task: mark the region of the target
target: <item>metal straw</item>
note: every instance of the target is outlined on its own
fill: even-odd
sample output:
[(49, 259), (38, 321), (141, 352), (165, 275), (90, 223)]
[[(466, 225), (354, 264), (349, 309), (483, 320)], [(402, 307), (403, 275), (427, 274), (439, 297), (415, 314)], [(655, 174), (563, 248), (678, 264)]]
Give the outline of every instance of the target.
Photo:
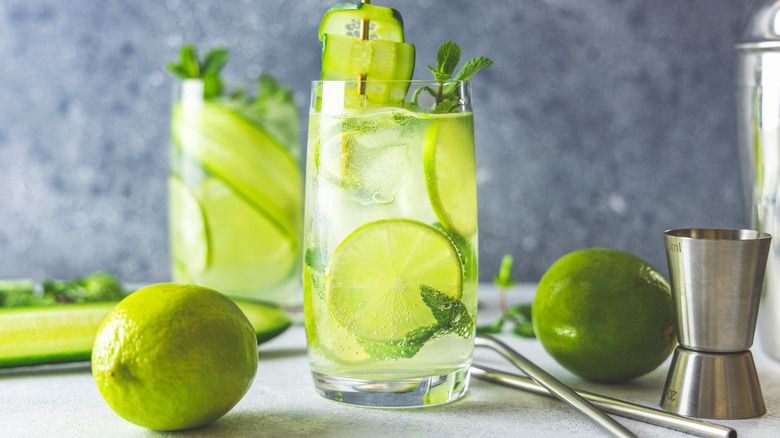
[[(369, 39), (369, 29), (370, 21), (366, 19), (360, 19), (360, 40), (365, 41)], [(366, 84), (365, 82), (367, 78), (365, 73), (360, 73), (358, 79), (358, 92), (361, 96), (365, 95), (366, 91)], [(370, 0), (362, 0), (362, 3), (367, 4), (371, 4)]]
[(635, 437), (635, 435), (575, 392), (570, 388), (534, 364), (523, 356), (501, 342), (488, 336), (478, 336), (475, 340), (475, 346), (491, 348), (506, 358), (540, 385), (545, 388), (557, 398), (574, 408), (611, 435), (617, 437)]
[[(738, 435), (734, 429), (709, 422), (685, 417), (667, 412), (585, 391), (574, 389), (578, 394), (606, 412), (628, 418), (648, 423), (703, 437), (720, 438), (734, 438)], [(554, 397), (549, 391), (529, 378), (499, 371), (491, 368), (473, 364), (470, 369), (471, 375), (476, 378), (548, 397)]]

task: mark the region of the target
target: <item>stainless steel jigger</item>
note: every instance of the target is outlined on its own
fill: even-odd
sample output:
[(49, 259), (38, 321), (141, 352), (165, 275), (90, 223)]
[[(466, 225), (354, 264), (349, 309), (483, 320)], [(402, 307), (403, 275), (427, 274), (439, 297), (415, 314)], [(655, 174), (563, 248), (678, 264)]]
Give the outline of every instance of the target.
[(753, 343), (757, 314), (771, 238), (769, 234), (751, 230), (717, 229), (672, 229), (665, 232), (666, 251), (676, 316), (678, 342), (668, 374), (661, 403), (663, 409), (686, 416), (702, 418), (725, 419), (751, 418), (764, 414), (766, 410), (756, 370), (750, 350)]

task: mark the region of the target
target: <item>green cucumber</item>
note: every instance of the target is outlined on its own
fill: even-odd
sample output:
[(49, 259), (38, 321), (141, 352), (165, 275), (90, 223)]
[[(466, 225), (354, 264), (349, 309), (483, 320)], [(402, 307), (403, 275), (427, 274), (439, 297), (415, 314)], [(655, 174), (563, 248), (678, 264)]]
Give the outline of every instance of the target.
[(186, 106), (178, 103), (173, 109), (171, 127), (173, 142), (180, 150), (200, 163), (213, 174), (220, 177), (270, 220), (293, 242), (293, 246), (297, 245), (299, 225), (302, 221), (302, 179), (299, 165), (286, 149), (263, 130), (229, 108), (208, 101), (198, 106)]
[[(0, 368), (84, 361), (90, 360), (91, 352), (99, 327), (105, 318), (119, 302), (116, 301), (98, 303), (57, 305), (45, 307), (24, 307), (8, 309), (0, 309)], [(290, 318), (279, 306), (270, 303), (240, 299), (233, 299), (253, 325), (259, 343), (269, 340), (286, 330), (291, 324)]]
[(323, 39), (324, 34), (335, 34), (360, 38), (360, 32), (361, 20), (369, 20), (369, 35), (367, 39), (378, 39), (404, 43), (403, 21), (400, 13), (394, 9), (355, 1), (342, 3), (333, 6), (324, 15), (319, 28), (319, 39)]
[[(343, 81), (356, 80), (360, 74), (364, 74), (367, 79), (366, 88), (366, 96), (369, 101), (380, 104), (396, 103), (404, 100), (409, 86), (408, 82), (391, 83), (378, 81), (407, 81), (412, 78), (415, 62), (415, 45), (382, 40), (374, 40), (362, 41), (352, 37), (326, 33), (323, 37), (322, 70), (322, 80), (339, 80)], [(356, 94), (351, 89), (349, 94)]]

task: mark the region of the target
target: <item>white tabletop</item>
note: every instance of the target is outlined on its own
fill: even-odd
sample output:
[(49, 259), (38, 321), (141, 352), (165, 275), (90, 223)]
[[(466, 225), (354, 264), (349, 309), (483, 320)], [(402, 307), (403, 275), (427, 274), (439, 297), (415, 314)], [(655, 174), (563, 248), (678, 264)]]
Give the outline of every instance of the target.
[[(350, 407), (325, 400), (315, 393), (307, 364), (304, 328), (297, 324), (277, 338), (261, 345), (258, 375), (249, 391), (234, 409), (212, 425), (200, 429), (178, 433), (186, 436), (275, 437), (304, 436), (318, 437), (352, 437), (375, 436), (411, 437), (481, 437), (514, 436), (550, 437), (605, 436), (600, 430), (581, 415), (559, 401), (474, 379), (464, 399), (447, 405), (417, 409), (387, 410)], [(55, 368), (0, 372), (0, 437), (54, 436), (61, 437), (133, 437), (167, 435), (139, 427), (127, 422), (112, 412), (99, 393), (86, 364)], [(578, 378), (562, 368), (546, 353), (538, 342), (506, 334), (497, 337), (565, 383), (578, 388), (656, 408), (659, 404), (669, 360), (653, 372), (625, 384), (613, 385), (591, 383)], [(768, 413), (761, 417), (748, 420), (712, 421), (736, 429), (740, 437), (780, 437), (780, 363), (770, 360), (756, 344), (753, 349)], [(685, 437), (690, 435), (632, 420), (615, 417), (639, 437)], [(480, 288), (480, 324), (491, 322), (497, 314), (495, 288), (484, 283)], [(494, 352), (476, 349), (474, 362), (518, 374), (520, 373)], [(511, 302), (531, 302), (535, 285), (521, 285), (510, 296)]]

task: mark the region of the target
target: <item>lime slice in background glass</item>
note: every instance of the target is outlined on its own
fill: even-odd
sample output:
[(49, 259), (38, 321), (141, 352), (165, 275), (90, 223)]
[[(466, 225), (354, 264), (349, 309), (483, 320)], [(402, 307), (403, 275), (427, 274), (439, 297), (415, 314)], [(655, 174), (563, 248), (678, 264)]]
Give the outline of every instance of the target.
[(210, 265), (209, 234), (203, 211), (199, 203), (192, 193), (178, 177), (172, 176), (168, 179), (170, 211), (170, 242), (174, 268), (186, 278), (189, 272), (202, 272)]
[(475, 177), (475, 164), (472, 115), (468, 113), (456, 114), (436, 115), (440, 122), (433, 125), (426, 133), (424, 141), (424, 170), (429, 199), (436, 215), (444, 228), (454, 232), (465, 238), (469, 238), (475, 234), (477, 229), (477, 191)]
[(349, 36), (360, 39), (360, 32), (361, 20), (369, 20), (369, 39), (379, 39), (397, 42), (404, 42), (403, 21), (400, 12), (391, 8), (357, 2), (347, 2), (334, 5), (324, 15), (319, 28), (319, 36), (321, 40), (326, 33)]
[(212, 247), (213, 261), (211, 268), (197, 276), (197, 280), (227, 294), (237, 291), (258, 290), (279, 283), (292, 275), (298, 262), (297, 241), (291, 237), (261, 210), (257, 208), (220, 178), (212, 177), (203, 182), (196, 193), (204, 210)]
[(419, 222), (399, 219), (373, 222), (358, 229), (345, 239), (332, 255), (326, 271), (327, 304), (332, 315), (344, 326), (362, 339), (385, 342), (402, 339), (411, 330), (437, 322), (422, 299), (420, 286), (424, 284), (459, 300), (462, 293), (462, 268), (460, 259), (455, 248), (447, 236), (437, 229)]
[(200, 105), (188, 107), (180, 104), (173, 109), (172, 128), (175, 143), (183, 152), (199, 162), (212, 173), (221, 178), (250, 201), (255, 209), (259, 210), (291, 239), (296, 241), (302, 213), (302, 180), (300, 167), (287, 151), (260, 128), (227, 108), (207, 102)]

